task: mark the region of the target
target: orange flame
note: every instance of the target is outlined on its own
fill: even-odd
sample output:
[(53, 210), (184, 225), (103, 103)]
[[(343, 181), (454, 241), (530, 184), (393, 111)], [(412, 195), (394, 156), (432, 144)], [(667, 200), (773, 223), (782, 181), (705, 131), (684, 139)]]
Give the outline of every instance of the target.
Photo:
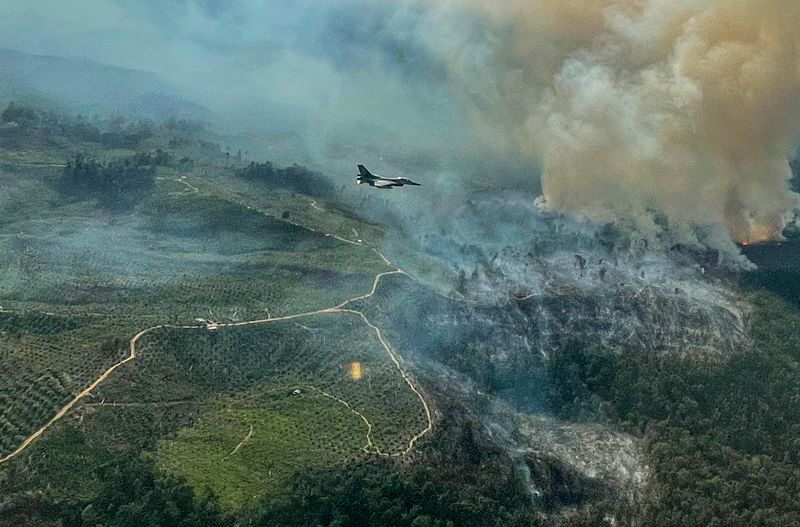
[(356, 361), (349, 364), (348, 367), (348, 374), (352, 380), (358, 381), (363, 377), (363, 373), (362, 366), (361, 362)]
[(778, 241), (782, 239), (781, 228), (779, 228), (774, 225), (756, 224), (751, 227), (748, 237), (740, 240), (739, 243), (743, 246), (753, 245), (756, 244), (773, 241)]

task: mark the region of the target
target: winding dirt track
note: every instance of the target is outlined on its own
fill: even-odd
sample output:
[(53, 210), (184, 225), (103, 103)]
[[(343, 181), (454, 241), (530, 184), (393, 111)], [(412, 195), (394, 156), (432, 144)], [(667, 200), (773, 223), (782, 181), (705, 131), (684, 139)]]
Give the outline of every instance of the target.
[(236, 446), (228, 455), (232, 455), (236, 454), (242, 446), (244, 446), (247, 441), (252, 437), (253, 433), (254, 430), (252, 425), (249, 425), (249, 431), (248, 433), (242, 441), (236, 445)]
[[(364, 415), (356, 410), (347, 402), (333, 395), (316, 388), (311, 387), (321, 394), (343, 404), (352, 412), (361, 418), (367, 426), (367, 443), (363, 450), (383, 456), (392, 457), (406, 456), (413, 450), (414, 446), (419, 439), (432, 430), (433, 420), (429, 405), (411, 378), (402, 366), (400, 357), (391, 347), (379, 328), (370, 321), (363, 312), (357, 310), (345, 308), (348, 304), (370, 298), (374, 295), (380, 282), (383, 277), (396, 274), (406, 274), (402, 269), (379, 273), (375, 278), (371, 289), (368, 293), (351, 298), (335, 306), (305, 313), (240, 322), (218, 324), (218, 328), (247, 326), (295, 319), (323, 314), (353, 314), (359, 316), (367, 326), (373, 330), (389, 358), (412, 391), (419, 399), (426, 416), (427, 426), (410, 439), (407, 448), (401, 452), (391, 453), (383, 452), (374, 445), (371, 439), (372, 425)], [(373, 249), (387, 262), (390, 262), (378, 251)]]
[[(372, 329), (389, 357), (406, 383), (419, 399), (427, 419), (427, 426), (411, 438), (406, 449), (401, 452), (389, 453), (382, 452), (373, 444), (371, 439), (372, 425), (364, 415), (356, 410), (347, 402), (335, 396), (317, 389), (319, 393), (343, 404), (362, 419), (367, 426), (367, 443), (363, 450), (383, 456), (399, 457), (409, 455), (418, 440), (433, 429), (433, 420), (429, 405), (422, 394), (401, 364), (401, 359), (386, 340), (378, 327), (370, 322), (366, 315), (360, 311), (344, 308), (349, 304), (372, 297), (375, 293), (382, 277), (399, 273), (408, 276), (402, 269), (398, 268), (392, 271), (382, 272), (375, 276), (371, 289), (368, 293), (348, 299), (333, 307), (297, 314), (241, 322), (217, 324), (217, 328), (257, 325), (325, 314), (354, 314), (360, 317), (366, 325)], [(111, 366), (87, 387), (79, 393), (63, 407), (46, 423), (27, 438), (12, 452), (0, 459), (0, 464), (5, 463), (20, 454), (34, 442), (55, 423), (67, 414), (76, 404), (89, 395), (118, 368), (136, 358), (136, 345), (139, 339), (150, 332), (164, 328), (206, 330), (206, 325), (176, 325), (160, 324), (141, 330), (130, 339), (128, 356)], [(294, 225), (354, 245), (365, 246), (359, 241), (354, 241), (286, 220), (281, 220)], [(393, 265), (377, 248), (370, 247), (388, 266)], [(244, 440), (234, 451), (242, 446)], [(257, 211), (267, 215), (264, 211)]]

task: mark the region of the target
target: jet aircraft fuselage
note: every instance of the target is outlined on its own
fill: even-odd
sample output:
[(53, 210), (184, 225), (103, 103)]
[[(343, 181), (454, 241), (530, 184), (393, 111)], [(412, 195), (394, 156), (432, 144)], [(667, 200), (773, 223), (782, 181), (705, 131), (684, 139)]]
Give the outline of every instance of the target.
[(358, 164), (359, 173), (356, 178), (358, 184), (363, 184), (365, 183), (373, 187), (383, 189), (389, 189), (406, 185), (419, 186), (421, 185), (405, 177), (387, 178), (371, 173), (364, 165)]

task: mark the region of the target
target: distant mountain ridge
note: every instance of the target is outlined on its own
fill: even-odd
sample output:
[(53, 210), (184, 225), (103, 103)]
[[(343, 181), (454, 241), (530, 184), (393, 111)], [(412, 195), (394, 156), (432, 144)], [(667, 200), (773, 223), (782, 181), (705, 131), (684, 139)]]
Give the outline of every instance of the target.
[(210, 121), (211, 111), (182, 97), (177, 90), (153, 73), (122, 68), (90, 61), (84, 59), (37, 55), (14, 50), (0, 48), (0, 104), (13, 100), (33, 101), (72, 113), (101, 114), (123, 114), (130, 117), (160, 120), (169, 117), (192, 118)]

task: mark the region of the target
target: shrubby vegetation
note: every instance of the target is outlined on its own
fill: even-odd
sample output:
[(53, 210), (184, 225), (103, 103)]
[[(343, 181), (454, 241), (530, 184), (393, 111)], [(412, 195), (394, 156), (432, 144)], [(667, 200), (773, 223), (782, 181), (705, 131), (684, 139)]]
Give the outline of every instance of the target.
[(260, 509), (251, 514), (250, 526), (287, 526), (294, 525), (396, 527), (450, 527), (533, 526), (540, 525), (528, 494), (509, 459), (498, 449), (485, 439), (475, 425), (464, 420), (458, 408), (445, 408), (445, 421), (439, 424), (435, 441), (419, 454), (424, 458), (407, 467), (380, 460), (349, 465), (341, 469), (305, 470), (292, 480), (285, 498), (264, 503)]
[(784, 243), (776, 244), (770, 243), (745, 247), (743, 251), (748, 258), (758, 266), (757, 270), (743, 274), (741, 280), (744, 286), (754, 290), (767, 290), (800, 308), (800, 270), (797, 266), (797, 262), (800, 257), (800, 229), (798, 225), (792, 224), (784, 230), (784, 235), (787, 239)]
[(779, 269), (764, 272), (760, 271), (747, 274), (744, 278), (744, 282), (750, 287), (754, 289), (762, 289), (772, 292), (800, 308), (800, 271), (793, 269)]
[(238, 176), (249, 180), (287, 189), (296, 192), (312, 196), (329, 197), (335, 195), (335, 189), (332, 183), (322, 175), (296, 164), (285, 168), (278, 168), (268, 161), (263, 163), (252, 162), (236, 172)]
[(102, 467), (98, 470), (98, 476), (103, 482), (100, 493), (87, 505), (74, 506), (65, 510), (64, 527), (102, 527), (106, 526), (135, 527), (148, 525), (170, 527), (220, 527), (233, 525), (233, 519), (223, 514), (213, 495), (197, 496), (184, 481), (160, 474), (155, 473), (151, 463), (137, 458), (133, 458), (121, 464)]
[(58, 145), (71, 142), (94, 143), (107, 148), (115, 148), (136, 149), (146, 140), (154, 135), (157, 125), (149, 121), (127, 121), (120, 117), (105, 119), (95, 117), (90, 119), (82, 115), (68, 116), (49, 110), (34, 108), (12, 102), (0, 114), (0, 147), (17, 148), (26, 144)]
[(222, 512), (214, 496), (210, 494), (199, 496), (182, 480), (155, 472), (151, 462), (135, 457), (114, 456), (110, 462), (95, 467), (92, 475), (95, 479), (97, 493), (89, 499), (54, 501), (39, 494), (32, 494), (16, 497), (0, 509), (0, 525), (50, 525), (62, 527), (136, 527), (149, 526), (172, 527), (233, 527), (233, 518)]
[(751, 328), (754, 339), (754, 350), (744, 350), (725, 364), (713, 365), (650, 354), (611, 355), (603, 350), (574, 343), (553, 361), (553, 403), (564, 417), (577, 417), (596, 411), (644, 437), (653, 473), (645, 510), (644, 525), (752, 526), (757, 525), (800, 525), (800, 389), (800, 313), (783, 302), (763, 293), (752, 297), (756, 307)]
[[(192, 157), (212, 162), (227, 160), (230, 156), (223, 152), (219, 143), (209, 140), (206, 123), (188, 119), (169, 118), (160, 124), (149, 120), (128, 120), (119, 116), (106, 117), (63, 114), (59, 112), (12, 102), (0, 112), (0, 147), (10, 151), (31, 149), (43, 152), (54, 148), (60, 151), (74, 151), (79, 144), (82, 151), (117, 150), (135, 150), (155, 145), (190, 150)], [(191, 162), (188, 156), (183, 162)]]
[[(605, 501), (603, 489), (583, 487), (587, 483), (574, 479), (557, 486), (540, 486), (536, 506), (532, 501), (532, 496), (508, 456), (485, 437), (475, 424), (466, 417), (460, 407), (447, 405), (433, 441), (418, 453), (414, 464), (404, 466), (381, 460), (349, 465), (341, 469), (307, 470), (297, 475), (291, 482), (286, 496), (263, 504), (246, 523), (255, 526), (309, 525), (331, 527), (455, 527), (503, 527), (551, 525), (576, 527), (605, 526), (604, 515), (614, 509), (614, 505)], [(595, 503), (561, 515), (558, 506), (573, 499), (570, 505), (582, 503), (582, 494), (594, 492)], [(554, 516), (543, 515), (540, 504), (551, 503)], [(540, 464), (562, 474), (558, 468), (540, 460)]]
[(170, 155), (160, 150), (155, 153), (139, 153), (129, 158), (103, 163), (80, 154), (73, 159), (67, 162), (58, 185), (59, 189), (64, 195), (86, 199), (96, 199), (99, 205), (112, 210), (129, 210), (153, 189), (155, 182), (155, 166), (168, 164), (171, 160)]
[(20, 126), (29, 126), (37, 123), (37, 113), (32, 109), (28, 107), (19, 105), (12, 102), (8, 106), (0, 115), (0, 123), (4, 124), (15, 123)]
[[(0, 476), (0, 525), (58, 525), (62, 527), (139, 526), (199, 526), (284, 527), (307, 526), (334, 527), (451, 527), (534, 527), (542, 525), (581, 527), (606, 525), (602, 519), (612, 506), (600, 500), (590, 507), (546, 519), (536, 507), (531, 506), (531, 497), (508, 456), (486, 439), (478, 427), (464, 416), (462, 408), (449, 406), (432, 441), (418, 450), (411, 465), (377, 457), (329, 468), (307, 468), (296, 474), (281, 493), (269, 495), (265, 500), (234, 516), (223, 509), (210, 489), (192, 489), (184, 480), (161, 473), (149, 460), (93, 434), (109, 434), (101, 429), (65, 429), (48, 436), (37, 448), (37, 469), (31, 472), (25, 463)], [(564, 488), (541, 487), (542, 498), (553, 504), (563, 500)], [(5, 493), (26, 481), (38, 491), (23, 493)], [(572, 480), (570, 494), (580, 493), (579, 482)], [(153, 425), (143, 421), (145, 431)]]

